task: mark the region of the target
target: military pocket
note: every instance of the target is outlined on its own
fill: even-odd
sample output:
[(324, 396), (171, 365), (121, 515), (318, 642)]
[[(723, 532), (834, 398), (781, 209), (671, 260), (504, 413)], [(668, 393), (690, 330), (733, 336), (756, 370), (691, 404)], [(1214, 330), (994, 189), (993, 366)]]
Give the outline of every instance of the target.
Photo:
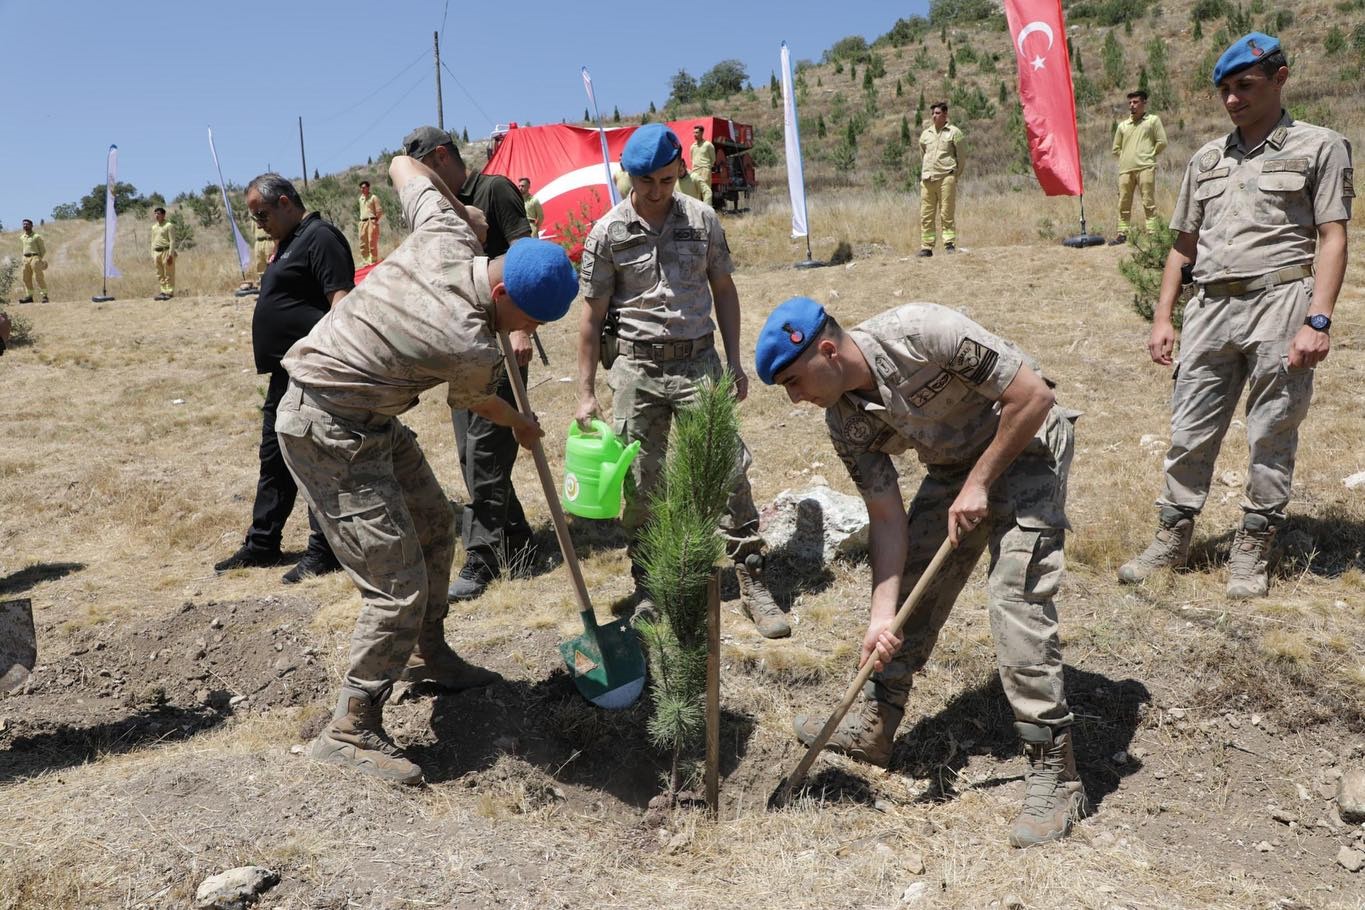
[(1258, 195), (1256, 207), (1261, 219), (1271, 224), (1312, 224), (1314, 220), (1311, 203), (1306, 192), (1307, 182), (1307, 160), (1292, 159), (1283, 161), (1266, 161), (1264, 168), (1280, 165), (1273, 170), (1263, 170), (1257, 182)]
[(422, 555), (414, 528), (401, 526), (391, 513), (389, 505), (377, 490), (366, 486), (352, 491), (339, 491), (333, 500), (323, 505), (326, 518), (338, 531), (340, 537), (357, 558), (348, 562), (361, 561), (367, 568), (367, 583), (388, 594), (395, 594), (395, 581), (403, 571), (421, 563)]

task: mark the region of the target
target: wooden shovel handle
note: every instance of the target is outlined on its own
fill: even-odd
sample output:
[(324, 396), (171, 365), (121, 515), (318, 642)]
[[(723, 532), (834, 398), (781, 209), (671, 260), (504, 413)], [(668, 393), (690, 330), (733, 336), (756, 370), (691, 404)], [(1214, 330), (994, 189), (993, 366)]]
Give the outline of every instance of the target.
[[(805, 778), (816, 757), (828, 742), (873, 671), (875, 660), (867, 659), (846, 691), (842, 701), (832, 714), (794, 771), (788, 778), (781, 792), (781, 802), (785, 802)], [(951, 543), (946, 537), (937, 552), (894, 618), (888, 630), (894, 634), (898, 634), (953, 548)]]
[[(581, 613), (585, 614), (585, 621), (594, 615), (592, 606), (574, 547), (568, 532), (567, 523), (557, 493), (557, 488), (541, 444), (537, 438), (531, 449), (551, 515), (557, 539), (573, 582)], [(533, 417), (526, 391), (507, 332), (499, 332), (499, 340), (509, 378), (518, 408), (524, 416)]]

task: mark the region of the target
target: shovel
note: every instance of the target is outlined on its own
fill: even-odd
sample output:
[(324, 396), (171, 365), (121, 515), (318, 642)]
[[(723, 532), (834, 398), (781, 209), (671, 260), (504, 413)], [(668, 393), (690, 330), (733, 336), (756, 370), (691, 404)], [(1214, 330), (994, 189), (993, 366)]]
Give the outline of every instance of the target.
[(25, 598), (16, 600), (0, 601), (0, 694), (15, 690), (27, 680), (36, 662), (37, 653), (35, 629), (32, 614), (31, 599)]
[[(643, 690), (646, 673), (644, 656), (637, 636), (624, 619), (598, 626), (568, 529), (557, 489), (541, 444), (538, 439), (531, 448), (560, 547), (573, 582), (584, 630), (583, 634), (560, 644), (560, 650), (578, 691), (593, 704), (609, 710), (619, 710), (633, 705)], [(533, 416), (507, 333), (500, 333), (499, 337), (509, 377), (519, 409), (526, 416)]]
[[(859, 672), (846, 691), (842, 701), (829, 718), (794, 771), (782, 782), (770, 801), (770, 808), (780, 808), (786, 804), (795, 790), (804, 780), (815, 759), (829, 741), (873, 671), (876, 661), (869, 659), (862, 666)], [(953, 548), (951, 541), (946, 538), (906, 600), (895, 616), (888, 630), (894, 634), (898, 634)]]

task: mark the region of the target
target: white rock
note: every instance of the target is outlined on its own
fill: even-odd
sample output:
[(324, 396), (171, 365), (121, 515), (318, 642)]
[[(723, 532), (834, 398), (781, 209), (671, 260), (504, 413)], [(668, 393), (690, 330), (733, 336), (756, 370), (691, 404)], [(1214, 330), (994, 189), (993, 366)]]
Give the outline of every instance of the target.
[(1220, 475), (1219, 480), (1225, 485), (1231, 487), (1235, 487), (1239, 486), (1243, 483), (1244, 477), (1238, 472), (1229, 470)]
[(1255, 849), (1259, 852), (1266, 853), (1271, 852), (1275, 849), (1273, 845), (1266, 841), (1262, 841), (1255, 844)]
[(1355, 489), (1365, 485), (1365, 471), (1361, 471), (1353, 474), (1343, 479), (1344, 485), (1349, 489)]
[(795, 559), (828, 563), (837, 555), (848, 555), (863, 551), (867, 548), (868, 513), (862, 500), (833, 490), (826, 486), (812, 486), (800, 491), (784, 490), (762, 512), (764, 538), (772, 549), (785, 548), (789, 556)]
[(1353, 873), (1358, 872), (1365, 867), (1365, 852), (1348, 847), (1343, 845), (1339, 850), (1336, 859), (1337, 863), (1348, 871)]
[(912, 884), (905, 888), (901, 896), (902, 903), (907, 904), (916, 904), (928, 896), (930, 890), (930, 886), (928, 882), (919, 881)]
[(201, 910), (244, 910), (254, 903), (262, 893), (280, 882), (278, 874), (271, 870), (257, 866), (247, 866), (230, 870), (208, 878), (200, 885), (196, 893), (195, 906)]
[(185, 400), (186, 399), (179, 398), (171, 400), (172, 405), (182, 405), (186, 403)]
[(1140, 438), (1139, 443), (1141, 447), (1161, 447), (1167, 443), (1163, 438), (1150, 434), (1143, 434)]
[(925, 873), (926, 865), (923, 856), (919, 853), (915, 851), (909, 851), (904, 856), (903, 863), (907, 871), (915, 875), (921, 875)]
[(1365, 770), (1357, 769), (1344, 772), (1338, 782), (1335, 796), (1337, 808), (1343, 821), (1353, 824), (1365, 821)]

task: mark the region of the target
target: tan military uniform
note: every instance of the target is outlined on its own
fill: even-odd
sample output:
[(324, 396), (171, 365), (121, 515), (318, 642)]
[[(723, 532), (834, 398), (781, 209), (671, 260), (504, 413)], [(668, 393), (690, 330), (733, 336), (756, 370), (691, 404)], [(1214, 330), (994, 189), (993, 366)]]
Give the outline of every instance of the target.
[(1130, 219), (1135, 189), (1139, 191), (1146, 219), (1145, 227), (1149, 233), (1157, 227), (1154, 178), (1156, 159), (1167, 146), (1167, 138), (1161, 121), (1156, 115), (1148, 113), (1135, 124), (1130, 115), (1117, 123), (1112, 150), (1119, 163), (1119, 212), (1118, 233), (1127, 234), (1130, 230)]
[(523, 199), (525, 207), (526, 217), (532, 228), (533, 236), (538, 237), (544, 220), (544, 212), (542, 204), (532, 195), (523, 195)]
[[(733, 268), (723, 229), (714, 211), (704, 203), (675, 193), (671, 211), (657, 234), (637, 215), (628, 196), (597, 222), (585, 242), (579, 274), (584, 297), (609, 300), (609, 310), (618, 316), (621, 353), (608, 373), (615, 432), (627, 441), (640, 440), (643, 446), (631, 469), (634, 486), (622, 522), (633, 535), (648, 519), (647, 503), (661, 478), (672, 415), (694, 399), (698, 382), (719, 379), (724, 369), (715, 348), (710, 277), (732, 274)], [(729, 556), (739, 560), (762, 549), (758, 517), (746, 471), (751, 459), (746, 448), (741, 454), (744, 470), (739, 473), (722, 526)]]
[(173, 294), (175, 286), (175, 267), (176, 247), (172, 223), (168, 220), (161, 224), (152, 223), (150, 229), (151, 250), (155, 263), (160, 291), (165, 294)]
[[(702, 187), (689, 173), (683, 173), (675, 184), (675, 193), (704, 201)], [(630, 175), (623, 170), (617, 172), (614, 181), (619, 196), (623, 199), (628, 198), (631, 192), (631, 182)]]
[(941, 227), (944, 243), (955, 243), (957, 236), (955, 223), (956, 187), (965, 156), (964, 135), (956, 125), (949, 123), (941, 130), (937, 130), (930, 124), (919, 137), (922, 157), (921, 178), (921, 212), (922, 248), (933, 249), (937, 239), (936, 220)]
[(253, 275), (252, 280), (258, 284), (269, 262), (269, 258), (275, 242), (266, 231), (258, 225), (254, 230), (254, 240), (252, 264)]
[[(1308, 275), (1316, 251), (1317, 225), (1350, 220), (1353, 191), (1350, 144), (1335, 131), (1293, 120), (1286, 112), (1265, 142), (1252, 149), (1243, 146), (1237, 130), (1202, 147), (1188, 163), (1171, 223), (1173, 230), (1198, 235), (1194, 276), (1201, 290), (1186, 306), (1174, 381), (1171, 446), (1165, 462), (1166, 486), (1159, 503), (1197, 513), (1205, 502), (1217, 454), (1245, 384), (1250, 384), (1246, 418), (1251, 460), (1243, 508), (1278, 520), (1289, 501), (1299, 429), (1312, 396), (1313, 369), (1288, 367), (1288, 349), (1311, 304), (1314, 280)], [(1271, 286), (1242, 290), (1221, 283), (1274, 275)]]
[[(847, 394), (825, 413), (832, 444), (861, 492), (871, 497), (896, 487), (899, 477), (890, 457), (914, 448), (927, 472), (908, 510), (909, 546), (901, 588), (903, 596), (913, 588), (947, 535), (948, 511), (977, 460), (994, 438), (999, 425), (998, 401), (1020, 369), (1036, 369), (1036, 364), (1016, 347), (954, 311), (932, 304), (912, 303), (874, 317), (849, 331), (876, 377), (877, 395)], [(1065, 502), (1077, 413), (1055, 406), (1034, 438), (989, 492), (989, 516), (954, 549), (904, 628), (904, 645), (888, 666), (869, 681), (865, 696), (904, 707), (914, 674), (925, 665), (952, 607), (982, 554), (989, 548), (988, 610), (1003, 687), (1018, 721), (1061, 728), (1073, 720), (1063, 694), (1062, 663), (1054, 598), (1064, 572)]]
[(698, 143), (694, 142), (689, 151), (689, 157), (691, 162), (690, 173), (692, 178), (696, 183), (701, 193), (700, 200), (709, 205), (712, 203), (712, 186), (711, 181), (712, 169), (716, 162), (716, 151), (713, 143), (704, 139)]
[(358, 227), (362, 265), (373, 265), (378, 259), (379, 225), (382, 215), (382, 210), (377, 196), (373, 192), (368, 196), (358, 195), (359, 215)]
[(25, 298), (32, 298), (36, 287), (44, 302), (49, 298), (44, 274), (47, 267), (45, 259), (45, 243), (41, 235), (35, 231), (30, 234), (20, 233), (22, 260), (22, 281), (25, 286)]
[(491, 290), (475, 236), (428, 179), (414, 179), (404, 186), (400, 201), (414, 232), (347, 297), (345, 306), (331, 309), (282, 361), (293, 378), (276, 415), (276, 430), (285, 460), (342, 565), (362, 592), (362, 607), (353, 636), (345, 687), (365, 693), (375, 703), (381, 702), (404, 666), (423, 624), (443, 621), (454, 545), (453, 512), (412, 433), (394, 416), (413, 407), (422, 391), (449, 382), (448, 403), (457, 407), (477, 406), (494, 394), (501, 363), (494, 330)]

